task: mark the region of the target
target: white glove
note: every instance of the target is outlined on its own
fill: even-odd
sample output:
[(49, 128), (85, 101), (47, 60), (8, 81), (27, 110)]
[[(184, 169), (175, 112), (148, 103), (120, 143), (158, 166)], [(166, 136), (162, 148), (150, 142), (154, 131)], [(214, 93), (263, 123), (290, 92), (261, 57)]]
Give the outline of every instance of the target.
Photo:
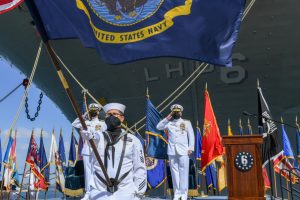
[(88, 128), (87, 130), (81, 129), (80, 132), (82, 137), (86, 140), (92, 139), (90, 138), (92, 135), (92, 131)]
[(80, 131), (83, 138), (87, 140), (93, 139), (95, 140), (99, 140), (100, 138), (100, 136), (96, 133), (98, 132), (95, 132), (88, 128), (87, 130), (82, 130)]

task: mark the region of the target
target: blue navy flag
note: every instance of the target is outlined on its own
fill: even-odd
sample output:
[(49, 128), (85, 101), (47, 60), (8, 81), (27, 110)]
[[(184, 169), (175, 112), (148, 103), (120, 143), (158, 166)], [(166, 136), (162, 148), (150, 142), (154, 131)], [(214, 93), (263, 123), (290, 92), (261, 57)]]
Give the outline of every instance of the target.
[(196, 160), (201, 160), (202, 143), (202, 138), (200, 128), (196, 127), (196, 137), (195, 156)]
[(283, 149), (283, 154), (285, 157), (294, 159), (294, 155), (290, 141), (287, 135), (285, 130), (284, 125), (280, 125), (282, 126), (282, 133)]
[(166, 179), (165, 160), (161, 159), (157, 159), (149, 157), (146, 157), (146, 161), (145, 159), (147, 170), (147, 174), (148, 190), (154, 189), (159, 187)]
[[(43, 140), (43, 136), (41, 131), (40, 142), (40, 149), (38, 153), (39, 153), (39, 161), (40, 159), (39, 165), (40, 173), (36, 174), (35, 174), (38, 178), (37, 184), (40, 189), (47, 190), (50, 183), (49, 177), (50, 175), (50, 163), (48, 162), (45, 150)], [(40, 176), (37, 176), (38, 175)]]
[(58, 149), (59, 159), (60, 159), (63, 171), (64, 176), (66, 172), (66, 158), (65, 153), (64, 142), (62, 134), (62, 130), (60, 133), (59, 141), (59, 145)]
[(299, 125), (296, 121), (296, 128), (297, 126), (296, 131), (296, 138), (297, 142), (296, 140), (297, 152), (297, 158), (300, 158), (300, 134), (299, 129), (300, 131), (299, 126)]
[(139, 134), (137, 130), (134, 132), (134, 135), (138, 138), (142, 145), (145, 150), (145, 139)]
[(160, 114), (156, 109), (149, 99), (147, 99), (146, 106), (146, 126), (145, 130), (146, 136), (147, 156), (150, 157), (161, 159), (166, 159), (168, 158), (167, 153), (167, 146), (168, 142), (167, 141), (167, 136), (165, 132), (157, 129), (156, 126), (162, 118)]
[[(196, 127), (196, 137), (195, 152), (195, 157), (196, 163), (198, 159), (199, 161), (201, 160), (202, 144), (202, 139), (201, 132), (199, 127)], [(200, 174), (198, 174), (197, 179), (197, 186), (200, 187), (201, 183), (201, 178)]]
[(40, 171), (44, 177), (45, 182), (48, 183), (49, 183), (50, 168), (49, 164), (51, 163), (48, 163), (46, 154), (43, 141), (43, 137), (41, 134), (40, 141), (40, 149), (39, 154), (40, 162), (40, 166), (39, 164)]
[(147, 58), (166, 56), (173, 56), (198, 60), (213, 64), (229, 66), (232, 64), (231, 58), (233, 47), (236, 42), (245, 5), (246, 0), (140, 0), (66, 0), (25, 0), (27, 5), (44, 40), (74, 38), (79, 38), (85, 47), (89, 47), (96, 48), (101, 57), (108, 63), (115, 64)]
[(69, 158), (68, 162), (69, 164), (73, 164), (74, 165), (76, 161), (76, 149), (75, 145), (76, 141), (75, 143), (76, 140), (74, 136), (74, 132), (72, 132), (71, 136), (71, 140), (69, 152)]
[(206, 183), (208, 190), (213, 189), (213, 190), (217, 190), (217, 171), (214, 165), (214, 163), (210, 164), (205, 170), (205, 175)]
[[(147, 189), (149, 190), (154, 189), (160, 186), (166, 179), (165, 165), (164, 160), (160, 159), (157, 159), (149, 157), (145, 157), (145, 159), (147, 170)], [(139, 140), (144, 148), (145, 150), (145, 139), (139, 134), (137, 130), (136, 130), (134, 134)]]
[(242, 135), (243, 135), (243, 128), (241, 118), (239, 121), (239, 134)]

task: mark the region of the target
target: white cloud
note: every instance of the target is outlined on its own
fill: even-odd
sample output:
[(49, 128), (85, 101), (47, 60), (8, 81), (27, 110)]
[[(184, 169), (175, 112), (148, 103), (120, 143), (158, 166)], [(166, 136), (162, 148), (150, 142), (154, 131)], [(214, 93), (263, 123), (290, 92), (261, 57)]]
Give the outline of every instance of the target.
[[(18, 127), (17, 129), (16, 127), (17, 133), (17, 138), (30, 138), (32, 131), (32, 129), (30, 129), (23, 127)], [(39, 128), (34, 128), (34, 133), (36, 137), (40, 137), (41, 131), (43, 129)], [(42, 133), (44, 138), (47, 138), (51, 135), (46, 131), (44, 129)], [(3, 135), (7, 136), (9, 134), (9, 130), (5, 130), (4, 132), (5, 134)], [(13, 133), (14, 135), (14, 130)]]

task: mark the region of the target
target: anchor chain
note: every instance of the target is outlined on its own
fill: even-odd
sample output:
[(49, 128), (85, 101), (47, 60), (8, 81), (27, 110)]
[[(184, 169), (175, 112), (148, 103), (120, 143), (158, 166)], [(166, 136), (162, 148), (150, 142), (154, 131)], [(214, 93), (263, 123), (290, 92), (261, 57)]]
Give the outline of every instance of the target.
[(29, 113), (28, 102), (28, 97), (26, 97), (25, 102), (25, 111), (27, 116), (27, 120), (28, 119), (32, 121), (36, 121), (34, 120), (38, 117), (42, 102), (43, 95), (42, 91), (39, 96), (38, 106), (37, 107), (36, 111), (34, 115), (34, 117), (31, 117)]

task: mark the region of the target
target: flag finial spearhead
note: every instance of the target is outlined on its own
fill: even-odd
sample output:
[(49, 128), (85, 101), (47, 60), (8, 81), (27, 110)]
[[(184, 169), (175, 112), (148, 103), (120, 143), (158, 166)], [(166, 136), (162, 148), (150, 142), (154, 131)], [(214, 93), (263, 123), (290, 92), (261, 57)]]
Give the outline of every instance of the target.
[(296, 126), (298, 129), (299, 131), (300, 129), (298, 122), (297, 115), (296, 117)]
[(146, 91), (146, 96), (149, 100), (150, 97), (149, 92), (149, 88), (147, 86)]
[(43, 128), (41, 128), (40, 137), (44, 136), (43, 135)]
[(207, 85), (207, 81), (205, 84), (205, 89), (206, 91), (208, 86)]
[(257, 87), (260, 87), (259, 79), (257, 77)]

